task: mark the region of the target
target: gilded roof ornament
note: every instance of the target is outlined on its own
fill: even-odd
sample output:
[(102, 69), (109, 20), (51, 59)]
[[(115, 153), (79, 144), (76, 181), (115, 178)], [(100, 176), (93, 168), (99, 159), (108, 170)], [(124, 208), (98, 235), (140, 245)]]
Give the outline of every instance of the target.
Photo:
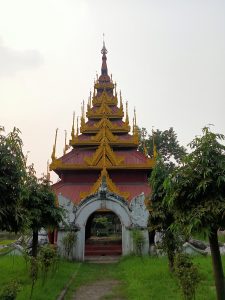
[(65, 155), (67, 150), (69, 149), (69, 145), (67, 145), (67, 132), (65, 129), (65, 136), (64, 145), (64, 149), (63, 154)]
[(152, 127), (152, 132), (153, 146), (153, 158), (156, 159), (158, 154), (157, 155), (157, 150), (155, 142), (155, 133), (153, 128)]
[(128, 124), (129, 124), (129, 120), (128, 109), (128, 101), (126, 101), (126, 116), (125, 123)]
[(73, 112), (73, 120), (72, 124), (71, 137), (72, 141), (74, 141), (75, 135), (75, 112)]
[(120, 89), (120, 108), (123, 109), (123, 104), (121, 91)]
[(79, 133), (79, 117), (77, 117), (77, 126), (76, 137), (78, 137)]
[(57, 127), (55, 134), (55, 142), (53, 146), (53, 149), (51, 157), (52, 158), (52, 162), (56, 160), (56, 145), (57, 139), (58, 129)]

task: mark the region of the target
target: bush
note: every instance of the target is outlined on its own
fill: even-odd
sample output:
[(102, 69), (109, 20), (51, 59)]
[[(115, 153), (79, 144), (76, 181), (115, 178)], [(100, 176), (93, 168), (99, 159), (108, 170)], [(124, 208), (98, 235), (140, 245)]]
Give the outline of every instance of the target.
[(77, 236), (75, 232), (71, 231), (67, 233), (64, 237), (62, 241), (63, 246), (65, 255), (69, 260), (69, 258), (72, 254), (72, 251), (77, 239)]
[(58, 260), (58, 256), (56, 250), (56, 248), (52, 245), (50, 245), (48, 244), (41, 247), (38, 258), (39, 260), (43, 278), (43, 283), (44, 283), (47, 277), (47, 275), (51, 267), (53, 271), (54, 270), (56, 269), (56, 264)]
[(135, 254), (141, 256), (143, 251), (143, 247), (144, 245), (145, 239), (141, 231), (142, 230), (135, 229), (133, 231), (132, 229), (132, 234), (133, 238), (134, 248)]
[(1, 295), (0, 296), (0, 300), (12, 300), (16, 299), (16, 297), (20, 289), (20, 286), (18, 282), (13, 280), (14, 281), (9, 282), (5, 287)]
[(183, 298), (186, 300), (190, 300), (195, 299), (195, 292), (200, 280), (199, 272), (198, 271), (197, 266), (195, 266), (191, 260), (191, 257), (187, 254), (182, 253), (178, 253), (175, 257), (175, 274), (179, 282), (180, 287), (182, 291)]

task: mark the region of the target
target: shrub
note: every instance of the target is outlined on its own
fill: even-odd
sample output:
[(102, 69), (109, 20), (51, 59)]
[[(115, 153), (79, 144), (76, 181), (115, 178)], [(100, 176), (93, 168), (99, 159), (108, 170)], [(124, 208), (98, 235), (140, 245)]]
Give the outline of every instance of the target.
[(73, 248), (76, 242), (77, 238), (77, 236), (75, 232), (73, 231), (71, 231), (67, 233), (64, 237), (62, 241), (65, 255), (68, 259), (71, 256)]
[(199, 272), (198, 271), (197, 266), (195, 266), (191, 260), (191, 257), (187, 254), (182, 253), (178, 253), (175, 257), (175, 274), (178, 280), (180, 287), (182, 291), (183, 298), (186, 300), (190, 300), (195, 299), (195, 292), (200, 280)]
[(135, 254), (141, 256), (143, 252), (143, 248), (145, 240), (145, 239), (141, 231), (142, 230), (137, 229), (133, 229), (135, 230), (132, 230), (132, 234), (133, 238), (134, 248)]
[(20, 289), (20, 286), (18, 282), (13, 280), (14, 281), (9, 282), (5, 287), (1, 295), (0, 296), (0, 300), (12, 300), (16, 299), (16, 297)]
[(38, 258), (39, 260), (43, 278), (43, 283), (44, 283), (47, 277), (47, 275), (51, 267), (54, 271), (56, 268), (56, 264), (58, 260), (58, 256), (56, 250), (56, 248), (52, 245), (51, 245), (48, 244), (41, 247)]

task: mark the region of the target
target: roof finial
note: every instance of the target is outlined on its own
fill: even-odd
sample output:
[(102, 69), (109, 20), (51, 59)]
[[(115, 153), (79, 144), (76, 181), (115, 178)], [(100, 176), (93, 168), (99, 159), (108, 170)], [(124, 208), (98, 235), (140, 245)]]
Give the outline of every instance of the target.
[(103, 47), (105, 47), (105, 34), (103, 32)]
[(120, 91), (120, 109), (123, 109), (123, 105), (122, 98), (121, 89)]
[(79, 132), (79, 117), (77, 117), (77, 130), (76, 135), (78, 138)]
[(128, 124), (129, 124), (129, 120), (128, 111), (128, 101), (126, 101), (126, 118), (125, 123)]
[(157, 150), (155, 142), (155, 132), (153, 128), (154, 128), (152, 125), (152, 133), (153, 147), (153, 158), (155, 158), (156, 160), (157, 156)]
[(57, 138), (58, 128), (56, 129), (55, 138), (55, 142), (53, 146), (53, 148), (52, 155), (51, 156), (53, 162), (56, 158), (56, 146)]
[(134, 122), (135, 128), (137, 125), (136, 112), (136, 108), (134, 108)]
[(67, 141), (67, 130), (64, 130), (65, 134), (64, 148), (63, 154), (65, 155), (67, 150), (68, 150)]
[(71, 139), (74, 140), (75, 134), (75, 129), (74, 124), (75, 126), (74, 122), (75, 124), (75, 112), (73, 112), (73, 120), (71, 134)]
[(106, 75), (108, 76), (107, 62), (106, 64), (107, 59), (106, 55), (108, 51), (107, 50), (105, 46), (105, 38), (104, 40), (105, 36), (103, 32), (103, 47), (101, 51), (102, 55), (102, 62), (101, 75)]
[(134, 108), (134, 112), (133, 123), (133, 134), (136, 139), (137, 141), (138, 139), (138, 128), (136, 118), (136, 108)]

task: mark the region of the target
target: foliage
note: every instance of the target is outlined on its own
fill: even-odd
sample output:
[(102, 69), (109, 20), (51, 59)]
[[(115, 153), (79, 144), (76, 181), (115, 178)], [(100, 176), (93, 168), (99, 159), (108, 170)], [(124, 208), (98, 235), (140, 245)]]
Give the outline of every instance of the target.
[(43, 284), (45, 283), (46, 279), (50, 269), (52, 269), (54, 272), (56, 269), (56, 265), (58, 261), (58, 257), (56, 249), (54, 246), (54, 245), (47, 244), (47, 245), (42, 246), (39, 252), (39, 254), (38, 258), (40, 263), (40, 267), (42, 272)]
[(175, 221), (173, 211), (164, 200), (166, 193), (164, 182), (170, 175), (173, 171), (176, 165), (180, 164), (186, 152), (185, 148), (179, 144), (176, 133), (174, 131), (172, 127), (164, 131), (156, 130), (152, 135), (148, 135), (148, 139), (146, 130), (142, 128), (141, 132), (144, 132), (143, 136), (149, 154), (152, 155), (153, 143), (153, 138), (157, 151), (157, 156), (156, 163), (151, 174), (149, 181), (152, 190), (150, 202), (150, 207), (149, 228), (151, 232), (160, 231), (162, 234), (162, 242), (161, 246), (164, 252), (167, 253), (170, 271), (173, 271), (174, 265), (174, 257), (176, 252), (179, 251), (180, 245), (180, 241), (179, 234), (171, 230), (171, 226)]
[(145, 128), (139, 128), (139, 138), (140, 142), (139, 146), (139, 150), (143, 152), (144, 150), (144, 145), (146, 148), (148, 153), (152, 158), (153, 156), (153, 144), (155, 144), (157, 151), (157, 152), (161, 157), (163, 160), (168, 162), (174, 160), (177, 162), (180, 162), (182, 157), (186, 154), (186, 149), (182, 146), (180, 145), (178, 140), (177, 139), (177, 135), (172, 127), (171, 126), (168, 130), (162, 131), (158, 129), (156, 130), (151, 134), (149, 134)]
[(18, 232), (23, 224), (23, 210), (21, 206), (21, 200), (23, 196), (24, 190), (24, 183), (26, 172), (26, 160), (23, 154), (22, 149), (23, 144), (20, 135), (20, 131), (16, 128), (13, 129), (13, 131), (6, 135), (3, 134), (3, 128), (0, 128), (0, 229), (10, 231)]
[(97, 217), (95, 218), (94, 218), (93, 222), (97, 224), (96, 225), (99, 227), (100, 226), (101, 228), (105, 228), (106, 227), (108, 222), (108, 218), (106, 217)]
[(34, 286), (38, 278), (39, 264), (38, 259), (35, 257), (31, 256), (30, 259), (30, 277), (32, 282), (30, 295), (30, 299), (32, 299), (33, 292)]
[[(39, 275), (34, 287), (32, 296), (32, 300), (48, 300), (57, 299), (61, 292), (64, 288), (74, 272), (75, 272), (79, 264), (75, 262), (71, 262), (60, 260), (57, 271), (52, 274), (52, 276), (48, 276), (44, 286), (43, 286), (41, 273), (39, 271)], [(0, 295), (4, 288), (10, 281), (15, 280), (19, 280), (20, 286), (21, 284), (21, 289), (18, 294), (16, 300), (26, 300), (30, 298), (31, 280), (29, 272), (27, 272), (24, 260), (21, 256), (5, 256), (0, 258)]]
[(145, 243), (145, 239), (141, 230), (137, 229), (133, 229), (132, 231), (132, 235), (134, 246), (134, 250), (136, 255), (141, 256), (142, 256), (144, 243)]
[[(123, 257), (118, 264), (92, 264), (82, 263), (77, 274), (71, 283), (68, 298), (66, 295), (65, 299), (71, 299), (73, 293), (75, 293), (80, 286), (96, 282), (107, 279), (111, 280), (114, 279), (121, 281), (121, 285), (116, 288), (114, 292), (122, 293), (115, 299), (124, 299), (135, 300), (140, 299), (145, 300), (154, 299), (159, 300), (166, 299), (181, 300), (180, 292), (173, 276), (168, 272), (166, 257), (154, 258), (156, 257), (140, 257), (132, 256), (130, 257)], [(58, 271), (54, 273), (54, 276), (49, 276), (44, 286), (42, 284), (42, 279), (38, 277), (33, 293), (32, 300), (49, 300), (56, 299), (78, 267), (80, 263), (60, 260)], [(29, 299), (30, 289), (31, 282), (26, 271), (25, 263), (22, 257), (17, 256), (13, 258), (9, 256), (0, 257), (0, 294), (5, 286), (9, 281), (19, 278), (22, 288), (17, 297), (17, 300)], [(215, 300), (215, 290), (213, 287), (213, 279), (211, 267), (211, 256), (204, 257), (199, 256), (193, 258), (193, 262), (198, 265), (199, 270), (202, 280), (199, 287), (196, 292), (196, 299), (201, 300)], [(225, 266), (225, 257), (223, 256), (223, 263)]]
[(38, 232), (41, 228), (50, 229), (57, 227), (59, 223), (63, 221), (63, 209), (57, 206), (56, 203), (55, 195), (45, 177), (38, 179), (36, 178), (34, 169), (32, 164), (28, 169), (26, 185), (27, 189), (27, 194), (23, 201), (23, 205), (27, 212), (27, 217), (29, 225), (33, 232), (32, 256), (37, 256), (38, 236)]
[(187, 254), (182, 253), (178, 253), (175, 258), (175, 274), (179, 282), (179, 284), (182, 290), (182, 294), (184, 299), (186, 300), (190, 300), (195, 299), (195, 295), (196, 289), (200, 282), (200, 277), (198, 269), (193, 263), (191, 260), (191, 257)]
[(75, 245), (77, 238), (76, 232), (72, 231), (70, 231), (63, 237), (62, 242), (64, 250), (65, 255), (69, 260), (69, 258), (72, 254), (73, 249)]
[(224, 227), (225, 223), (225, 146), (218, 141), (224, 140), (224, 135), (212, 133), (206, 126), (203, 130), (203, 135), (194, 139), (190, 144), (192, 152), (186, 156), (183, 165), (179, 166), (168, 179), (165, 185), (168, 193), (166, 198), (170, 206), (174, 211), (176, 219), (185, 227), (188, 232), (204, 232), (208, 235), (211, 249), (217, 294), (218, 299), (225, 299), (225, 291), (224, 278), (218, 242), (217, 231), (219, 227)]
[(13, 280), (9, 282), (5, 287), (0, 296), (0, 300), (12, 300), (16, 299), (16, 297), (21, 288), (20, 284), (17, 281)]
[(203, 137), (196, 137), (190, 144), (191, 148), (194, 149), (189, 155), (187, 155), (183, 165), (176, 169), (172, 176), (167, 183), (167, 189), (169, 189), (169, 195), (168, 199), (170, 203), (176, 211), (176, 214), (179, 220), (183, 220), (188, 227), (190, 232), (194, 230), (198, 231), (203, 229), (208, 233), (210, 232), (212, 226), (217, 228), (225, 226), (225, 187), (225, 147), (216, 140), (221, 139), (225, 139), (223, 135), (212, 133), (206, 126), (203, 130)]

